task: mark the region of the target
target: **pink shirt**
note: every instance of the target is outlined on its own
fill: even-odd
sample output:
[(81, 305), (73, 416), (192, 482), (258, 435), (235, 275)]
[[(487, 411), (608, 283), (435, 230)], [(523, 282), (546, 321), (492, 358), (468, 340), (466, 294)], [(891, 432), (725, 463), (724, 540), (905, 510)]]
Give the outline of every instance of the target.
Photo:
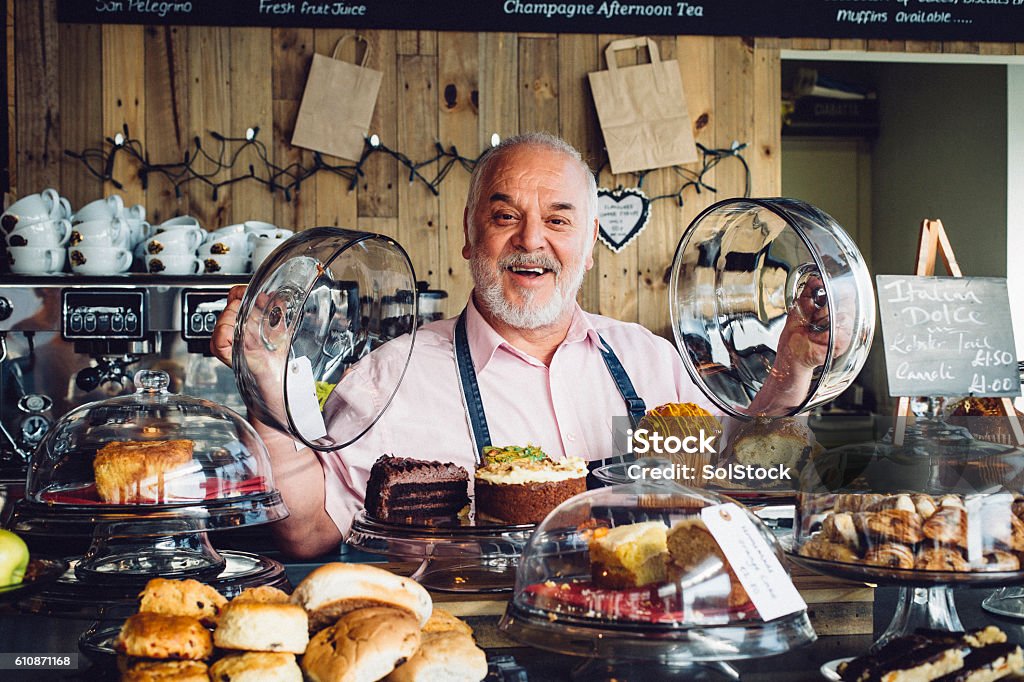
[[(692, 383), (673, 344), (640, 326), (585, 312), (577, 306), (566, 339), (556, 351), (549, 366), (509, 345), (483, 318), (470, 301), (467, 313), (467, 334), (493, 445), (535, 445), (556, 459), (571, 455), (594, 461), (623, 453), (613, 452), (612, 417), (626, 417), (625, 404), (600, 355), (598, 333), (610, 344), (648, 409), (669, 402), (694, 402), (711, 410), (711, 404)], [(472, 471), (475, 465), (475, 445), (467, 419), (454, 354), (455, 317), (422, 326), (417, 332), (410, 364), (390, 407), (362, 438), (342, 450), (319, 454), (325, 470), (326, 511), (346, 536), (353, 516), (361, 508), (370, 467), (383, 454), (456, 463)], [(364, 405), (380, 407), (387, 396), (375, 395), (372, 386), (392, 386), (408, 351), (408, 337), (402, 337), (382, 346), (353, 368), (344, 379), (368, 388), (360, 398)]]

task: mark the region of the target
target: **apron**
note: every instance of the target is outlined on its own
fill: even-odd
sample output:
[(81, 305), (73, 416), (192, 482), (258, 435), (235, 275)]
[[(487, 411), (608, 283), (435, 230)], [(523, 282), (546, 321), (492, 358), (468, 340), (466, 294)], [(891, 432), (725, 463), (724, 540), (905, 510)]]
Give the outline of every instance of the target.
[[(458, 319), (455, 330), (454, 352), (469, 423), (476, 446), (476, 462), (481, 462), (483, 448), (491, 445), (491, 439), (472, 359), (466, 329), (466, 310), (464, 309)], [(637, 395), (633, 385), (624, 368), (609, 344), (599, 335), (600, 343), (600, 351), (607, 369), (625, 403), (631, 424), (634, 430), (647, 411), (644, 401)], [(588, 468), (591, 472), (598, 467), (610, 462), (622, 460), (620, 455), (604, 460), (597, 460), (588, 463)], [(588, 475), (588, 488), (595, 487), (593, 477)]]

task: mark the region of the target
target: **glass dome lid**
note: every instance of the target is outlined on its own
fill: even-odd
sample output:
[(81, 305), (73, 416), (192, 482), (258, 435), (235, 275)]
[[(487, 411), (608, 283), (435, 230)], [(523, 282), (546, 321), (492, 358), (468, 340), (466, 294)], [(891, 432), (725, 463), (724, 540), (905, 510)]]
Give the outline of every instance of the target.
[[(513, 637), (534, 646), (580, 655), (619, 659), (638, 659), (667, 656), (677, 662), (720, 661), (781, 653), (815, 638), (803, 604), (785, 569), (779, 544), (756, 517), (729, 498), (669, 481), (640, 481), (592, 490), (572, 498), (555, 509), (536, 529), (520, 558), (514, 595), (500, 627)], [(760, 586), (768, 584), (786, 603), (763, 601)], [(737, 544), (737, 530), (744, 539)]]
[(793, 550), (804, 563), (826, 562), (826, 572), (862, 579), (925, 584), (972, 583), (1002, 584), (1021, 581), (1022, 569), (1018, 553), (1024, 549), (1024, 449), (974, 439), (966, 428), (949, 425), (937, 419), (924, 419), (908, 430), (900, 446), (889, 440), (842, 446), (817, 455), (801, 472)]
[[(286, 432), (317, 451), (337, 450), (357, 440), (378, 420), (397, 391), (412, 352), (417, 313), (416, 278), (408, 255), (396, 241), (382, 235), (320, 226), (299, 233), (281, 244), (256, 271), (241, 303), (233, 346), (233, 361), (238, 389), (252, 417)], [(393, 346), (386, 378), (350, 372), (359, 360), (388, 341), (405, 336)]]
[(19, 532), (78, 535), (101, 522), (141, 520), (164, 521), (169, 533), (186, 518), (182, 533), (270, 522), (286, 517), (287, 511), (275, 486), (267, 451), (260, 437), (240, 415), (210, 400), (168, 393), (169, 376), (163, 371), (142, 370), (133, 377), (137, 392), (87, 404), (67, 413), (53, 425), (34, 452), (27, 476), (25, 498), (17, 503), (12, 526)]
[(718, 202), (698, 215), (680, 239), (673, 262), (669, 290), (672, 327), (678, 349), (694, 381), (720, 408), (735, 416), (785, 416), (803, 412), (838, 396), (856, 377), (867, 358), (874, 330), (875, 306), (872, 283), (866, 266), (855, 244), (834, 219), (813, 206), (794, 199), (737, 199)]

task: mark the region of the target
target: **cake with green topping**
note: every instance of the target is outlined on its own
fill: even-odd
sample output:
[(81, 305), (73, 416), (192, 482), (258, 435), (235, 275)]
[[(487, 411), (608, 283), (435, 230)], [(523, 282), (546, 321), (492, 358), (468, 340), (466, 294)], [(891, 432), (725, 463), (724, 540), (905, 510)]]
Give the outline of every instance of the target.
[(478, 520), (512, 524), (539, 523), (560, 503), (586, 490), (587, 466), (580, 457), (568, 457), (561, 461), (554, 461), (537, 446), (524, 446), (488, 447), (483, 450), (484, 464), (475, 471), (475, 509)]

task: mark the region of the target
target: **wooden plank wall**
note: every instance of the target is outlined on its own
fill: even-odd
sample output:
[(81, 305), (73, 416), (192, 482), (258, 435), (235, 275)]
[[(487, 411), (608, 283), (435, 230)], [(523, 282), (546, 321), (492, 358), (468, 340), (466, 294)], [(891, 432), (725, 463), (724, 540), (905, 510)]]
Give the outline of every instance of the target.
[[(147, 206), (151, 221), (160, 221), (179, 214), (193, 214), (209, 229), (253, 218), (296, 229), (328, 224), (394, 235), (410, 253), (419, 278), (450, 292), (448, 313), (458, 312), (471, 286), (461, 254), (463, 209), (469, 174), (453, 167), (436, 196), (421, 184), (412, 184), (395, 161), (380, 154), (371, 159), (353, 191), (342, 177), (321, 172), (288, 200), (253, 183), (239, 182), (213, 196), (209, 188), (197, 182), (179, 188), (154, 175), (145, 187), (127, 164), (114, 169), (124, 187), (105, 186), (62, 151), (96, 148), (127, 125), (155, 162), (178, 162), (197, 136), (212, 154), (218, 147), (209, 130), (237, 137), (256, 126), (275, 164), (312, 163), (312, 153), (288, 144), (313, 53), (331, 54), (339, 38), (353, 31), (334, 29), (185, 27), (57, 24), (54, 0), (15, 0), (8, 5), (7, 30), (14, 33), (13, 50), (9, 44), (12, 190), (19, 195), (55, 185), (77, 206), (114, 190)], [(479, 155), (495, 132), (504, 137), (530, 129), (558, 133), (578, 147), (595, 168), (605, 163), (601, 137), (586, 78), (587, 72), (604, 68), (603, 49), (616, 36), (412, 31), (365, 31), (370, 47), (369, 65), (384, 73), (371, 128), (389, 146), (417, 161), (432, 157), (436, 141), (469, 156)], [(1024, 45), (756, 39), (734, 37), (656, 36), (663, 58), (678, 59), (696, 140), (711, 148), (746, 142), (755, 196), (773, 196), (780, 190), (779, 49), (786, 48), (1024, 54)], [(648, 230), (618, 255), (598, 243), (595, 269), (586, 280), (580, 299), (586, 308), (668, 333), (667, 274), (678, 238), (693, 217), (711, 202), (742, 194), (745, 175), (739, 162), (726, 160), (706, 178), (718, 193), (686, 191), (682, 208), (670, 199), (655, 202)], [(682, 180), (667, 168), (646, 175), (642, 188), (650, 195), (674, 193)], [(601, 186), (636, 186), (635, 175), (614, 176), (605, 168), (600, 175)], [(340, 57), (356, 59), (356, 41), (345, 41)], [(254, 159), (242, 158), (233, 173), (243, 176)]]

